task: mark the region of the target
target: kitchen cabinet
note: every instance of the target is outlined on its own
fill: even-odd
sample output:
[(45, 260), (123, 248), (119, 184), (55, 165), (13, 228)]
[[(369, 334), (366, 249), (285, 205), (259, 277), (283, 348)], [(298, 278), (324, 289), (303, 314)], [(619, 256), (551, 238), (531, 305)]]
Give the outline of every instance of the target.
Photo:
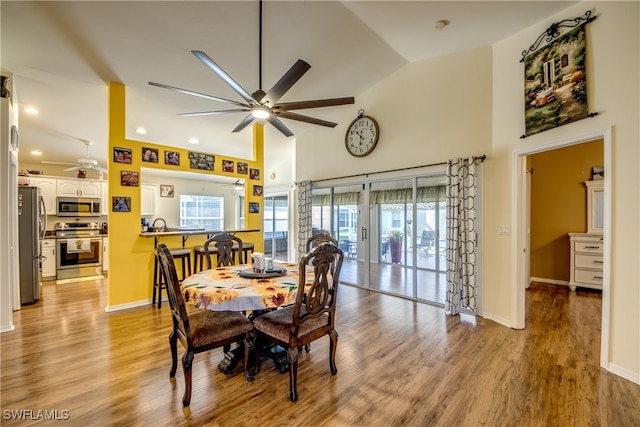
[(81, 197), (100, 198), (101, 192), (101, 182), (97, 181), (80, 179), (57, 179), (57, 197)]
[(109, 207), (111, 206), (109, 199), (108, 185), (108, 181), (104, 181), (100, 183), (101, 203), (101, 215), (108, 215), (109, 211)]
[(102, 240), (102, 247), (103, 251), (102, 262), (102, 271), (103, 273), (108, 271), (109, 263), (109, 254), (108, 241), (108, 237), (103, 237)]
[(44, 279), (51, 278), (55, 279), (56, 275), (56, 239), (42, 239), (42, 256), (44, 257), (41, 263), (42, 278)]
[(141, 204), (141, 216), (151, 216), (155, 215), (156, 197), (158, 192), (158, 188), (156, 185), (140, 184)]
[(41, 190), (41, 195), (44, 201), (46, 211), (48, 215), (57, 215), (57, 206), (56, 202), (57, 192), (57, 180), (54, 178), (46, 178), (32, 177), (31, 181), (31, 185), (39, 187)]

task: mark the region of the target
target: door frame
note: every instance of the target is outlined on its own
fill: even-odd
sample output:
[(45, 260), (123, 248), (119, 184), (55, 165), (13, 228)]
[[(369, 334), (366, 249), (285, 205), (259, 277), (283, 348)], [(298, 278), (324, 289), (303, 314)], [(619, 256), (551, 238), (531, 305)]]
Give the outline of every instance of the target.
[(604, 167), (606, 172), (604, 180), (605, 191), (604, 216), (604, 262), (602, 300), (601, 339), (600, 366), (607, 370), (609, 360), (610, 318), (610, 304), (611, 242), (612, 238), (611, 215), (612, 191), (612, 135), (611, 126), (585, 134), (513, 151), (512, 166), (512, 215), (514, 219), (514, 234), (512, 240), (512, 251), (515, 255), (514, 266), (512, 270), (512, 304), (513, 310), (512, 327), (516, 329), (525, 329), (525, 290), (528, 285), (529, 279), (526, 275), (529, 270), (530, 258), (527, 245), (527, 231), (530, 227), (529, 220), (529, 190), (527, 184), (526, 156), (599, 139), (604, 139)]

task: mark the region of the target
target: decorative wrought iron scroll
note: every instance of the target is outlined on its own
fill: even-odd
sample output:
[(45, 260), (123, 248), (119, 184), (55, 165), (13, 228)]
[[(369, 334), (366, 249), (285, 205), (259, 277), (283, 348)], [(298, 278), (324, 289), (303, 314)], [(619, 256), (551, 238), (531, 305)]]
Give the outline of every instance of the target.
[(538, 37), (534, 43), (530, 46), (528, 50), (523, 50), (520, 62), (524, 62), (526, 56), (531, 53), (537, 50), (543, 42), (548, 43), (561, 36), (560, 29), (563, 28), (574, 28), (583, 24), (589, 23), (596, 19), (596, 16), (592, 16), (592, 12), (588, 9), (582, 17), (578, 17), (571, 19), (565, 19), (559, 22), (554, 23), (541, 34)]

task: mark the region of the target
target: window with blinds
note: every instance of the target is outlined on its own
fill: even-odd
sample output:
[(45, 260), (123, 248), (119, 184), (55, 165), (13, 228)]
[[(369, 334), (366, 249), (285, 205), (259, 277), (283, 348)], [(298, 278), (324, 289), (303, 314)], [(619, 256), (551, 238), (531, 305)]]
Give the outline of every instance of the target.
[(213, 230), (224, 230), (224, 198), (220, 196), (192, 195), (188, 195), (180, 194), (180, 227), (203, 228)]

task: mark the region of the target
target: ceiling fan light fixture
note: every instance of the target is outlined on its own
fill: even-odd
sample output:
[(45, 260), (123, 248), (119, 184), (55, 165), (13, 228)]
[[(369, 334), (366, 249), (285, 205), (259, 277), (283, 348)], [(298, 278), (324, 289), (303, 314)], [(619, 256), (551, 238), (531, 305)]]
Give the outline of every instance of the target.
[(270, 112), (267, 108), (263, 107), (254, 107), (251, 112), (251, 113), (254, 118), (261, 119), (265, 119), (269, 117), (271, 113)]

